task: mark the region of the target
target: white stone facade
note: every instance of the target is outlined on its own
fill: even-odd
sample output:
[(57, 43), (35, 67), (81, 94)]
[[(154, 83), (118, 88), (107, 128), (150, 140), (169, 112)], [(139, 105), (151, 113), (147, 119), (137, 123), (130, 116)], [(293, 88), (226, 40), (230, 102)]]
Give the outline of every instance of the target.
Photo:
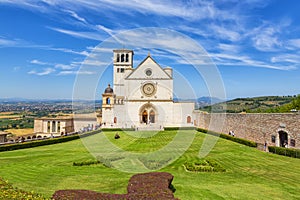
[(184, 102), (178, 103), (173, 101), (173, 78), (172, 69), (168, 67), (164, 69), (149, 55), (134, 69), (132, 64), (134, 52), (130, 50), (114, 50), (114, 68), (113, 89), (108, 86), (102, 95), (103, 104), (102, 105), (102, 127), (123, 128), (133, 128), (140, 129), (152, 127), (156, 129), (162, 129), (163, 127), (172, 126), (180, 127), (185, 126), (193, 126), (193, 119), (194, 102)]

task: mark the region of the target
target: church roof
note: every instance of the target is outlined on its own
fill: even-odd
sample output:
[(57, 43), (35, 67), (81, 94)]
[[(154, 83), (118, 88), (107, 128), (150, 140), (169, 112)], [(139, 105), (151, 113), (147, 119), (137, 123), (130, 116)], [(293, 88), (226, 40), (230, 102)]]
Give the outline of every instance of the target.
[[(150, 67), (152, 70), (156, 70), (156, 73), (157, 77), (155, 76), (152, 77), (152, 79), (157, 79), (155, 78), (162, 79), (172, 79), (172, 77), (164, 71), (164, 70), (151, 56), (149, 52), (148, 55), (126, 78), (127, 79), (144, 79), (143, 77), (138, 77), (141, 75), (138, 75), (138, 71), (143, 70)], [(148, 76), (146, 79), (149, 79)]]
[(104, 93), (113, 93), (113, 89), (109, 86), (111, 85), (109, 83), (108, 86), (105, 90)]

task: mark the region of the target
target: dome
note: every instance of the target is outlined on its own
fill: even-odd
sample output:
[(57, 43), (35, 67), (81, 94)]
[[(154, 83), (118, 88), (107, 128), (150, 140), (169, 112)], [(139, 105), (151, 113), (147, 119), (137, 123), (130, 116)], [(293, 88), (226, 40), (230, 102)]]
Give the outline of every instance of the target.
[(113, 93), (113, 89), (109, 86), (111, 85), (109, 83), (107, 88), (106, 88), (104, 93)]

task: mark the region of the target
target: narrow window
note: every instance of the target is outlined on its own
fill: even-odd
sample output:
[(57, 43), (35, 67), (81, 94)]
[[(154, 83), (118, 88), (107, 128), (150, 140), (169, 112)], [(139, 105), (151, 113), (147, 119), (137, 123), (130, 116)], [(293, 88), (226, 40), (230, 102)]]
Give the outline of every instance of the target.
[(276, 141), (276, 136), (274, 135), (272, 135), (271, 138), (272, 143), (275, 143)]
[(110, 102), (110, 98), (107, 98), (106, 100), (106, 104), (108, 104), (109, 106)]
[(57, 124), (57, 132), (60, 133), (60, 129), (61, 129), (60, 125), (60, 121), (58, 121)]
[(51, 129), (50, 128), (50, 123), (52, 122), (48, 121), (47, 124), (47, 131), (49, 134)]
[(122, 54), (121, 57), (121, 62), (124, 62), (124, 54)]
[(129, 62), (129, 56), (130, 55), (126, 54), (126, 62)]
[(296, 143), (295, 145), (296, 142), (295, 139), (290, 139), (290, 145), (291, 147), (295, 147)]
[(120, 68), (117, 68), (117, 73), (121, 72), (120, 71)]
[(52, 121), (52, 132), (56, 132), (56, 122), (54, 121)]
[(118, 53), (117, 56), (116, 62), (120, 62), (120, 55)]
[(119, 72), (124, 73), (125, 69), (123, 68), (119, 69), (122, 71)]

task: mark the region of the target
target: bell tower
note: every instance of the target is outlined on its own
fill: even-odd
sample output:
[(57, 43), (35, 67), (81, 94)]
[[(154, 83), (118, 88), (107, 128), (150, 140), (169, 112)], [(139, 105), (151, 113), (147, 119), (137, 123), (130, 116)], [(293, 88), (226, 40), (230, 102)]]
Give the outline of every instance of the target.
[(113, 57), (114, 70), (114, 74), (113, 81), (114, 91), (117, 96), (123, 97), (125, 96), (125, 92), (124, 81), (125, 77), (133, 70), (133, 57), (134, 53), (132, 50), (124, 49), (119, 49), (117, 50), (113, 50), (114, 58)]
[(114, 113), (115, 95), (112, 88), (111, 89), (110, 84), (108, 84), (108, 87), (107, 87), (102, 95), (102, 123), (107, 124), (111, 124), (113, 121)]

